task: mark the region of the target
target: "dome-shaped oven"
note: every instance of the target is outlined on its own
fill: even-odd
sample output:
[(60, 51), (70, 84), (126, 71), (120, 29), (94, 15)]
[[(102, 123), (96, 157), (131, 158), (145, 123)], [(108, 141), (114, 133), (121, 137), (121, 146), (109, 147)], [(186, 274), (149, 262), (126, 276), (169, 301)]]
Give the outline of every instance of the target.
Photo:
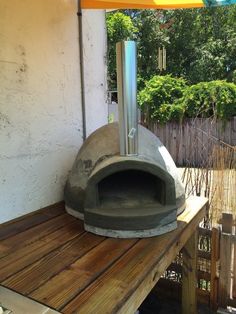
[(74, 164), (65, 188), (65, 199), (67, 211), (72, 214), (83, 219), (87, 230), (103, 235), (118, 237), (142, 237), (155, 235), (172, 230), (176, 227), (176, 216), (184, 209), (185, 203), (184, 189), (178, 177), (178, 171), (170, 155), (158, 138), (143, 126), (139, 125), (138, 150), (138, 154), (133, 156), (121, 156), (119, 150), (119, 131), (117, 122), (100, 128), (90, 135), (81, 148)]
[(148, 237), (170, 231), (176, 227), (176, 216), (184, 209), (185, 203), (184, 189), (178, 177), (176, 166), (168, 152), (156, 136), (145, 128), (138, 124), (137, 103), (137, 81), (136, 46), (135, 42), (126, 41), (117, 44), (117, 71), (119, 114), (119, 128), (117, 123), (109, 124), (97, 130), (86, 139), (77, 156), (65, 188), (65, 199), (67, 211), (73, 215), (83, 219), (86, 230), (102, 235), (114, 237)]

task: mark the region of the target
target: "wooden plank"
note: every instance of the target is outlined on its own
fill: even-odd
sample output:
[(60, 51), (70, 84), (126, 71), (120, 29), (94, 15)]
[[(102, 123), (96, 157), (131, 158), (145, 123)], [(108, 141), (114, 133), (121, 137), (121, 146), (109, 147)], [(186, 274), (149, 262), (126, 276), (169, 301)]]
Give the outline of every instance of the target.
[[(187, 153), (187, 148), (186, 150), (187, 142), (186, 143), (185, 138), (187, 141), (186, 136), (187, 131), (188, 133), (188, 123), (186, 120), (185, 126), (186, 127), (182, 126), (183, 145), (182, 150), (183, 148), (183, 152), (182, 156), (183, 154), (182, 166), (185, 165), (185, 166), (189, 166), (188, 158)], [(189, 135), (190, 137), (190, 134)]]
[(6, 239), (2, 241), (1, 240), (0, 251), (0, 258), (1, 258), (13, 252), (14, 252), (20, 248), (33, 243), (34, 242), (40, 239), (68, 224), (71, 223), (76, 220), (75, 218), (67, 214), (63, 214), (51, 219), (25, 231), (21, 232)]
[(39, 301), (59, 310), (69, 302), (107, 269), (132, 247), (138, 240), (131, 239), (127, 240), (123, 239), (111, 239), (111, 238), (104, 241), (79, 259), (68, 268), (52, 278), (47, 282), (32, 293), (29, 296)]
[(17, 234), (18, 233), (24, 231), (37, 225), (59, 215), (65, 214), (64, 203), (65, 202), (61, 202), (41, 209), (35, 213), (35, 212), (29, 214), (16, 219), (15, 221), (11, 221), (1, 225), (0, 230), (0, 241), (7, 238)]
[[(182, 122), (182, 130), (180, 134), (179, 129), (181, 125), (174, 122), (170, 122), (163, 125), (158, 125), (158, 123), (153, 123), (151, 128), (164, 144), (178, 165), (185, 166), (200, 166), (209, 163), (208, 154), (212, 149), (212, 143), (218, 143), (219, 138), (221, 143), (227, 143), (234, 147), (236, 140), (235, 133), (235, 116), (223, 126), (223, 122), (215, 120), (204, 118), (185, 119)], [(174, 134), (176, 131), (176, 140)], [(181, 159), (183, 163), (179, 163)]]
[(231, 118), (231, 128), (232, 136), (231, 134), (232, 142), (230, 143), (232, 146), (236, 146), (236, 118), (235, 116), (232, 120)]
[(182, 314), (197, 314), (197, 300), (196, 296), (197, 280), (197, 254), (198, 238), (198, 234), (196, 230), (189, 239), (184, 247), (182, 251), (183, 257), (182, 283)]
[(176, 127), (176, 123), (171, 124), (173, 125), (171, 134), (170, 143), (171, 153), (170, 153), (175, 162), (176, 164), (178, 160), (178, 152), (177, 143), (178, 143)]
[(233, 219), (233, 215), (228, 213), (223, 213), (222, 216), (222, 232), (225, 233), (232, 234)]
[(76, 220), (76, 221), (61, 228), (39, 240), (33, 243), (16, 250), (10, 254), (0, 259), (0, 280), (2, 281), (8, 278), (22, 269), (36, 261), (53, 250), (61, 246), (72, 239), (80, 235), (84, 232), (83, 224), (80, 220)]
[(72, 313), (76, 311), (80, 313), (94, 313), (95, 308), (97, 313), (104, 313), (105, 308), (107, 313), (120, 313), (133, 314), (154, 286), (165, 270), (186, 242), (189, 237), (196, 228), (205, 215), (205, 210), (208, 199), (202, 198), (192, 198), (187, 201), (187, 209), (178, 217), (178, 228), (170, 233), (156, 237), (141, 240), (136, 244), (120, 259), (101, 276), (96, 280), (92, 284), (65, 306), (62, 310), (63, 313)]
[(220, 242), (220, 265), (219, 288), (219, 306), (223, 308), (226, 308), (228, 304), (228, 299), (230, 298), (231, 264), (231, 260), (232, 256), (231, 252), (232, 248), (232, 238), (231, 240), (232, 225), (233, 219), (229, 216), (232, 214), (223, 214), (222, 217), (222, 232)]
[(30, 265), (11, 277), (4, 281), (2, 284), (16, 291), (20, 291), (22, 294), (27, 295), (49, 280), (51, 278), (70, 265), (79, 258), (93, 248), (103, 241), (104, 241), (105, 237), (97, 236), (91, 233), (86, 232), (80, 236), (75, 238), (61, 246), (58, 249), (54, 250), (36, 262)]
[(182, 166), (183, 164), (183, 158), (184, 154), (183, 153), (184, 149), (183, 144), (183, 125), (182, 120), (179, 125), (180, 133), (180, 140), (179, 151), (180, 149), (179, 164), (177, 165)]
[[(233, 241), (234, 247), (234, 255), (233, 259), (234, 257), (233, 264), (233, 289), (232, 293), (233, 299), (235, 299), (236, 301), (236, 240), (234, 237)], [(235, 230), (235, 234), (236, 234), (236, 232)], [(236, 230), (236, 228), (233, 229), (235, 229)]]
[(210, 306), (213, 311), (216, 311), (218, 307), (217, 301), (218, 297), (218, 283), (217, 268), (219, 257), (219, 246), (220, 236), (220, 232), (218, 228), (212, 228), (211, 247), (211, 274), (210, 293)]

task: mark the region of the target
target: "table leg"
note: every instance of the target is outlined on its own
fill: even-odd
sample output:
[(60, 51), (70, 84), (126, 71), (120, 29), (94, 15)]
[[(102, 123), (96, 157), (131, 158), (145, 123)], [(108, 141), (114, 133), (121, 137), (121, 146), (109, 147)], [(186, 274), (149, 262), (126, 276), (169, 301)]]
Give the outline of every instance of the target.
[(182, 289), (182, 314), (197, 314), (197, 299), (196, 295), (197, 281), (197, 261), (198, 239), (198, 233), (196, 230), (192, 236), (191, 236), (182, 250), (183, 254)]

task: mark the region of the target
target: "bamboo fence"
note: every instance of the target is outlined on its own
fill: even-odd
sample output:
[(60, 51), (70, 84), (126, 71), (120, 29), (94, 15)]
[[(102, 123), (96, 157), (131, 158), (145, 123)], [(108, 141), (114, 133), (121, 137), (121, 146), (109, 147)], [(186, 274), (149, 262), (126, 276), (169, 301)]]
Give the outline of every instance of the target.
[[(201, 224), (199, 228), (198, 263), (198, 285), (197, 289), (199, 301), (206, 303), (215, 311), (218, 307), (225, 308), (232, 306), (236, 307), (236, 237), (235, 233), (236, 201), (236, 117), (226, 123), (212, 119), (194, 119), (188, 120), (180, 124), (172, 123), (162, 126), (154, 124), (148, 126), (161, 140), (171, 154), (177, 165), (181, 166), (180, 170), (185, 188), (187, 197), (193, 194), (200, 196), (204, 196), (209, 198), (209, 208), (207, 216)], [(182, 254), (180, 253), (177, 258), (170, 266), (163, 276), (156, 288), (159, 294), (164, 292), (170, 296), (180, 298), (181, 289), (180, 288), (182, 277)]]

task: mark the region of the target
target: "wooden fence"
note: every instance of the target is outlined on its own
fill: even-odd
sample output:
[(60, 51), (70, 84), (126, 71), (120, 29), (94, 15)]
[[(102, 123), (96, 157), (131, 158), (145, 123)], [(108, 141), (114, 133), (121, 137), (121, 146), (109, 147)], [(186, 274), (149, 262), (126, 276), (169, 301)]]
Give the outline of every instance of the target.
[(236, 145), (236, 117), (235, 117), (228, 121), (220, 121), (215, 119), (205, 118), (185, 119), (183, 123), (171, 122), (164, 125), (156, 123), (150, 123), (146, 125), (152, 132), (158, 136), (165, 146), (178, 166), (190, 166), (195, 167), (204, 166), (204, 162), (209, 164), (210, 153), (214, 150), (214, 146), (221, 143), (232, 148)]
[[(198, 282), (197, 293), (199, 302), (208, 304), (214, 312), (219, 308), (227, 308), (227, 306), (236, 307), (236, 246), (235, 225), (235, 221), (233, 221), (233, 214), (222, 214), (221, 226), (211, 229), (199, 228), (198, 264)], [(182, 257), (180, 254), (174, 263), (172, 263), (162, 278), (158, 283), (155, 289), (159, 296), (170, 297), (181, 300)]]
[[(199, 229), (198, 266), (198, 283), (197, 292), (199, 301), (207, 304), (214, 310), (220, 307), (223, 308), (230, 306), (236, 307), (236, 248), (235, 221), (232, 219), (236, 217), (236, 198), (235, 194), (236, 178), (235, 164), (236, 158), (236, 117), (227, 122), (218, 121), (214, 119), (200, 119), (200, 118), (185, 120), (182, 124), (178, 123), (169, 123), (165, 125), (151, 124), (149, 122), (148, 128), (158, 136), (172, 156), (178, 166), (184, 166), (181, 170), (187, 196), (191, 194), (203, 195), (209, 198), (209, 208), (208, 215)], [(173, 264), (172, 263), (156, 287), (159, 295), (170, 297), (178, 297), (181, 299), (180, 295), (181, 291), (180, 287), (182, 278), (182, 256), (181, 252)], [(216, 228), (212, 226), (219, 226)]]

